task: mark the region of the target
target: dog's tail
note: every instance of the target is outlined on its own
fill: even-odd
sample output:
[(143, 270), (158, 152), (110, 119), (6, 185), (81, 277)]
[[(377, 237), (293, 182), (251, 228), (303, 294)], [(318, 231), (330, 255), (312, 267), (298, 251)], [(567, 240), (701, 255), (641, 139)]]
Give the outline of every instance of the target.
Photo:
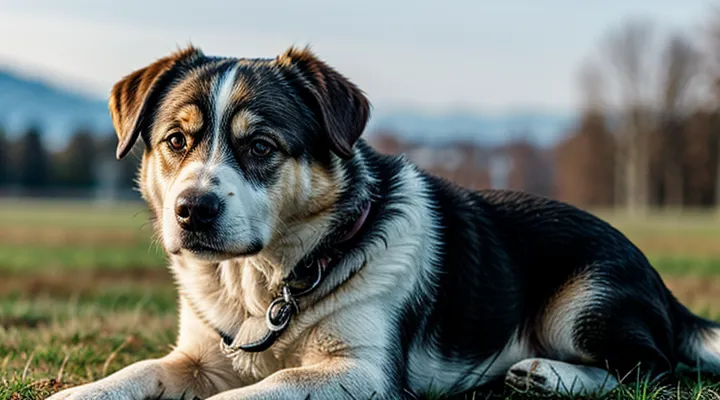
[(694, 314), (671, 295), (670, 303), (671, 311), (676, 324), (676, 341), (678, 353), (680, 361), (691, 367), (695, 367), (702, 371), (720, 373), (720, 324), (711, 321), (700, 317)]

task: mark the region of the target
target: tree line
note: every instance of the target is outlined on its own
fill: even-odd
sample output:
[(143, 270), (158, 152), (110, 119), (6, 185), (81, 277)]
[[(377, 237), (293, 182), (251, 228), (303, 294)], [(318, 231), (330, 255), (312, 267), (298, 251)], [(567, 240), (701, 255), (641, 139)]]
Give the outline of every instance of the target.
[(64, 148), (52, 152), (44, 143), (42, 130), (36, 127), (32, 127), (16, 136), (11, 137), (0, 127), (0, 193), (37, 196), (56, 195), (63, 192), (87, 195), (90, 191), (103, 186), (118, 190), (132, 190), (138, 164), (137, 157), (129, 157), (127, 162), (119, 163), (114, 157), (117, 140), (114, 134), (98, 135), (80, 128), (72, 135)]
[(661, 30), (652, 21), (639, 19), (625, 21), (609, 31), (581, 69), (578, 87), (583, 101), (580, 120), (576, 128), (556, 149), (556, 193), (559, 198), (584, 206), (615, 206), (638, 212), (653, 207), (702, 207), (720, 205), (720, 13), (715, 9), (699, 34), (693, 35), (680, 31), (667, 33)]

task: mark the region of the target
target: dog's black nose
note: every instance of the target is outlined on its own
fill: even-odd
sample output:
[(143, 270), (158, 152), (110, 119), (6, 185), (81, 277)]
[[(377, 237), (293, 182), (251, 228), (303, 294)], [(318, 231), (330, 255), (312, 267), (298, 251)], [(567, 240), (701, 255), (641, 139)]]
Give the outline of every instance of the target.
[(219, 197), (211, 192), (206, 192), (195, 189), (187, 189), (178, 196), (176, 201), (175, 210), (176, 217), (179, 224), (183, 229), (190, 231), (203, 231), (210, 228), (219, 215), (221, 205)]

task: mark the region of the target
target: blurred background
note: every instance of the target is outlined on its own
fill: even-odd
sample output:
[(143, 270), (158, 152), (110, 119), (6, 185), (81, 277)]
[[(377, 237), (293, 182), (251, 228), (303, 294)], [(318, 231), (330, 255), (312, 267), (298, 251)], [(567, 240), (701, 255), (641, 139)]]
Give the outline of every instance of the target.
[[(720, 315), (720, 41), (720, 2), (692, 0), (484, 1), (366, 1), (353, 4), (328, 0), (297, 2), (146, 1), (64, 0), (0, 0), (0, 371), (7, 393), (27, 389), (32, 395), (106, 374), (136, 359), (163, 353), (174, 336), (176, 298), (161, 249), (153, 241), (148, 216), (133, 183), (143, 144), (123, 162), (114, 160), (116, 141), (105, 102), (111, 85), (124, 75), (192, 42), (207, 54), (246, 57), (274, 57), (291, 45), (311, 44), (315, 52), (364, 89), (375, 106), (366, 137), (381, 152), (406, 155), (423, 168), (471, 188), (519, 189), (566, 201), (599, 214), (619, 228), (645, 251), (673, 291), (694, 310), (717, 319)], [(49, 377), (57, 378), (51, 385), (36, 384)]]

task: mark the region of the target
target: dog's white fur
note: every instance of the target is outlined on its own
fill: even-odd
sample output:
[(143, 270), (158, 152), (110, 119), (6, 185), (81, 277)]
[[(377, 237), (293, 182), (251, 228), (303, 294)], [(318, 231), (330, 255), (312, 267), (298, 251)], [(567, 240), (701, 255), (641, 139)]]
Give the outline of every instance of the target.
[(693, 356), (694, 361), (698, 364), (699, 369), (712, 371), (720, 374), (720, 329), (713, 329), (703, 333), (696, 332), (690, 340), (688, 340), (686, 345), (689, 347), (686, 351)]

